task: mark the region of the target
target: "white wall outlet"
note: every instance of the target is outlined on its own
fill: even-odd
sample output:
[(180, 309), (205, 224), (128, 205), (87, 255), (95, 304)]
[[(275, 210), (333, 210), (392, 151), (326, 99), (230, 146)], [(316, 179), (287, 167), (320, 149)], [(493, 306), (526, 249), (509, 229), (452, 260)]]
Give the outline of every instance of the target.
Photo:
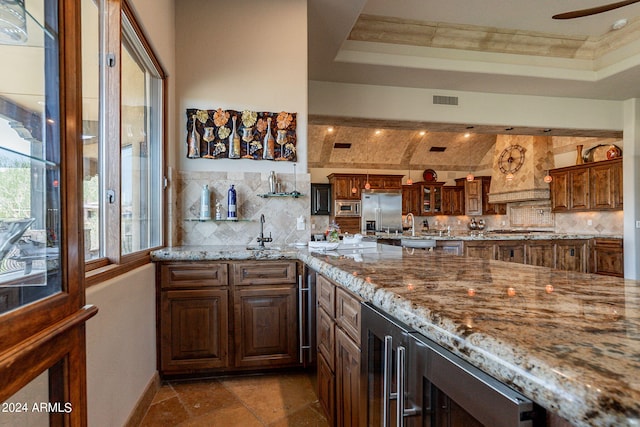
[(593, 221), (590, 219), (588, 220), (587, 221), (587, 226), (591, 226), (593, 225)]
[(311, 224), (311, 229), (315, 230), (316, 226), (316, 224), (314, 223)]
[(501, 226), (505, 226), (506, 225), (506, 221), (501, 221)]
[(297, 230), (305, 230), (305, 222), (304, 217), (301, 216), (297, 218), (296, 225)]
[(457, 223), (457, 225), (461, 225), (461, 220), (458, 220)]

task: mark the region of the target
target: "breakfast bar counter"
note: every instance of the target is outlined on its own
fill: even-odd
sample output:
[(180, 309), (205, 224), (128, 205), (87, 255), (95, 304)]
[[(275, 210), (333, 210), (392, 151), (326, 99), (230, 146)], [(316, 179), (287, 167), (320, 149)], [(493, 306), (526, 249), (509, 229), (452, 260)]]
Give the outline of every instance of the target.
[(379, 245), (372, 249), (319, 253), (291, 247), (284, 251), (247, 251), (242, 248), (179, 248), (156, 251), (152, 256), (155, 261), (179, 260), (192, 261), (211, 259), (260, 259), (297, 258), (326, 277), (343, 286), (467, 361), (577, 426), (640, 426), (640, 282), (477, 258), (445, 255), (420, 250), (412, 251), (393, 246)]

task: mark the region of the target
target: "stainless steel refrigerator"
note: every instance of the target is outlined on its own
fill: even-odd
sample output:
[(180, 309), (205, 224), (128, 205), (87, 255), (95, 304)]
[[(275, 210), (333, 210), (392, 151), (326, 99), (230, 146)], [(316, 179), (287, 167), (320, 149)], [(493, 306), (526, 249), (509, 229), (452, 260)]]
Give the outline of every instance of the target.
[(379, 231), (402, 232), (402, 194), (400, 190), (363, 190), (362, 195), (362, 208), (361, 229), (363, 233)]

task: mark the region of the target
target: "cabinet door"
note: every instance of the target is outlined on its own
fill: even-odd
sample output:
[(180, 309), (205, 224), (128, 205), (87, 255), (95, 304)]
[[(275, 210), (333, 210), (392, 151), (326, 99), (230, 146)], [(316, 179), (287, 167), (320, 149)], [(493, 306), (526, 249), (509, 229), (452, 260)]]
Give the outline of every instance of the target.
[(482, 215), (482, 181), (478, 179), (473, 180), (465, 182), (465, 209), (467, 215)]
[(403, 185), (402, 188), (402, 213), (405, 215), (409, 213), (413, 213), (415, 215), (421, 215), (421, 209), (420, 205), (421, 201), (420, 196), (421, 187), (418, 185)]
[(623, 243), (622, 239), (595, 239), (593, 247), (592, 266), (591, 271), (596, 274), (609, 275), (619, 277), (624, 277)]
[(228, 289), (214, 289), (212, 290), (188, 290), (166, 291), (161, 293), (162, 314), (160, 327), (161, 343), (160, 348), (161, 370), (166, 373), (187, 373), (195, 370), (225, 368), (229, 366), (228, 349)]
[(529, 265), (549, 267), (550, 268), (554, 268), (555, 263), (554, 252), (554, 244), (550, 241), (531, 241), (526, 243), (525, 250), (525, 263)]
[(350, 199), (352, 197), (351, 190), (351, 180), (347, 177), (335, 177), (332, 182), (334, 195), (336, 200), (346, 199)]
[(500, 242), (496, 244), (496, 259), (504, 261), (520, 263), (524, 263), (525, 255), (525, 248), (523, 243), (505, 242)]
[(311, 215), (331, 215), (331, 184), (321, 184), (311, 183)]
[(335, 322), (321, 307), (317, 313), (317, 341), (318, 351), (324, 358), (331, 370), (334, 370), (335, 364), (335, 354), (334, 350), (335, 340)]
[(619, 172), (613, 165), (608, 162), (602, 165), (594, 165), (589, 169), (590, 177), (590, 206), (592, 210), (610, 210), (618, 208), (617, 191), (617, 186), (619, 185), (618, 178)]
[(243, 285), (253, 286), (254, 285), (271, 285), (294, 284), (297, 282), (296, 269), (296, 261), (275, 261), (257, 262), (253, 262), (238, 262), (233, 265), (234, 279), (234, 285), (238, 286)]
[(324, 412), (328, 422), (328, 425), (332, 426), (335, 422), (335, 376), (322, 355), (318, 357), (317, 373), (318, 395), (318, 400)]
[(440, 252), (445, 254), (449, 254), (459, 256), (463, 256), (463, 248), (462, 241), (458, 241), (438, 240), (436, 243), (436, 249), (435, 247), (436, 252)]
[(574, 210), (584, 210), (589, 209), (589, 168), (583, 168), (581, 169), (573, 170), (569, 171), (569, 209)]
[(422, 206), (421, 215), (438, 215), (442, 214), (443, 201), (442, 198), (442, 187), (441, 183), (440, 185), (422, 185)]
[(494, 259), (494, 246), (493, 242), (465, 242), (464, 246), (464, 250), (465, 256), (469, 257), (473, 257), (485, 259)]
[(341, 232), (343, 233), (347, 232), (352, 234), (361, 233), (361, 218), (357, 217), (341, 217), (335, 219), (336, 222), (340, 227)]
[(569, 210), (569, 176), (568, 172), (550, 172), (550, 176), (552, 177), (552, 181), (550, 184), (550, 189), (552, 205), (552, 212), (564, 212)]
[(453, 188), (451, 187), (443, 187), (442, 190), (442, 214), (445, 215), (451, 215), (452, 213), (452, 206)]
[(346, 332), (356, 344), (360, 345), (361, 319), (360, 300), (341, 288), (336, 288), (336, 324)]
[(568, 240), (566, 241), (556, 241), (556, 263), (555, 268), (561, 270), (581, 272), (587, 272), (587, 260), (586, 251), (587, 245), (585, 240)]
[(336, 331), (336, 425), (345, 427), (354, 426), (360, 426), (360, 418), (365, 413), (360, 410), (360, 349), (341, 329), (337, 328)]
[(234, 325), (235, 367), (271, 367), (285, 365), (299, 364), (298, 355), (296, 288), (287, 286), (271, 286), (255, 288), (249, 287), (234, 290)]
[(465, 196), (464, 187), (454, 187), (452, 191), (451, 204), (451, 215), (465, 215)]

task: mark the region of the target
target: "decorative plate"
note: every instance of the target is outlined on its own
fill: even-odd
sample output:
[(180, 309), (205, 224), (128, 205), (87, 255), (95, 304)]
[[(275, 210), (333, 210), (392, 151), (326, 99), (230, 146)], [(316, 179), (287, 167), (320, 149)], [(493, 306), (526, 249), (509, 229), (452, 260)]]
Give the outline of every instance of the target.
[(423, 180), (429, 182), (435, 182), (437, 179), (437, 173), (432, 169), (426, 169), (423, 173)]

